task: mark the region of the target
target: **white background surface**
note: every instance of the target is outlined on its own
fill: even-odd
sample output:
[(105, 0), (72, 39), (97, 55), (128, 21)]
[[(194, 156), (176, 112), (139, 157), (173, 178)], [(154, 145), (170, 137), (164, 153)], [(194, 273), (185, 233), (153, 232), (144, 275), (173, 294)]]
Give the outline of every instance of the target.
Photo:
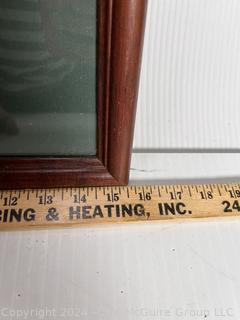
[(217, 148), (227, 149), (234, 148), (240, 149), (240, 59), (240, 0), (149, 0), (142, 69), (134, 148), (164, 148), (168, 149), (177, 148), (192, 148), (196, 149)]
[[(105, 320), (120, 319), (205, 319), (204, 314), (209, 319), (240, 319), (240, 282), (239, 271), (240, 267), (239, 254), (240, 240), (239, 236), (240, 220), (225, 220), (220, 221), (186, 222), (172, 222), (124, 225), (101, 227), (44, 231), (0, 233), (0, 305), (1, 319), (17, 319), (17, 317), (4, 317), (7, 313), (21, 311), (32, 312), (26, 319), (41, 319), (41, 312), (45, 312), (43, 319), (100, 319)], [(75, 315), (60, 317), (66, 310), (73, 311)], [(224, 312), (225, 317), (216, 315)]]
[[(102, 227), (0, 233), (0, 319), (101, 319), (105, 320), (140, 319), (240, 319), (240, 262), (239, 258), (240, 242), (240, 219), (223, 219), (186, 222), (172, 222), (122, 225)], [(131, 176), (132, 183), (149, 183), (239, 180), (240, 164), (239, 154), (203, 153), (179, 153), (178, 151), (230, 149), (239, 147), (240, 128), (238, 124), (240, 112), (240, 51), (240, 2), (236, 0), (149, 0), (149, 6), (134, 148), (146, 153), (133, 153)]]

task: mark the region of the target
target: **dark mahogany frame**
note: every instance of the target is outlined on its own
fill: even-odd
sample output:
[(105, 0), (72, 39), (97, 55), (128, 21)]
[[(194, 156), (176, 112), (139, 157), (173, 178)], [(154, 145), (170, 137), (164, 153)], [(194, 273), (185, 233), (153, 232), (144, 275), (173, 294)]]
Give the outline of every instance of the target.
[(128, 183), (129, 170), (133, 135), (138, 84), (144, 28), (147, 0), (98, 0), (97, 19), (98, 29), (97, 42), (97, 127), (97, 155), (93, 157), (0, 157), (0, 188), (7, 188), (62, 187), (79, 186), (122, 185)]

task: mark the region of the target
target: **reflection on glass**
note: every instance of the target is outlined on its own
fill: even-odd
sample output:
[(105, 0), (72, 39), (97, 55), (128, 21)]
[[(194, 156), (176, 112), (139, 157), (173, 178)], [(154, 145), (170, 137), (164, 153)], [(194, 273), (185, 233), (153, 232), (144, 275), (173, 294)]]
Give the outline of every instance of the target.
[(0, 155), (17, 155), (48, 156), (61, 155), (65, 156), (94, 155), (96, 151), (96, 49), (96, 0), (0, 0)]

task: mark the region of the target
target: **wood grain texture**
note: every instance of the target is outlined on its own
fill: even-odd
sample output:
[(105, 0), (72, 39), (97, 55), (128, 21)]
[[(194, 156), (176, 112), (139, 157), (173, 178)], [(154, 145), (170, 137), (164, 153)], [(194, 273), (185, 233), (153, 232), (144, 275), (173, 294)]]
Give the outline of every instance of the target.
[(135, 108), (137, 96), (138, 81), (140, 68), (143, 34), (144, 30), (146, 2), (145, 0), (130, 0), (126, 1), (122, 1), (114, 1), (113, 12), (113, 17), (112, 38), (115, 39), (112, 43), (111, 58), (112, 65), (110, 79), (110, 99), (109, 103), (110, 107), (110, 120), (108, 138), (108, 151), (107, 165), (111, 174), (119, 181), (127, 184), (130, 164), (130, 158), (133, 136), (135, 117)]
[(0, 188), (46, 187), (92, 185), (101, 185), (126, 184), (128, 180), (131, 150), (134, 125), (135, 111), (137, 93), (145, 15), (147, 0), (99, 0), (97, 12), (97, 80), (97, 111), (98, 115), (97, 128), (97, 153), (96, 157), (12, 157), (0, 157)]

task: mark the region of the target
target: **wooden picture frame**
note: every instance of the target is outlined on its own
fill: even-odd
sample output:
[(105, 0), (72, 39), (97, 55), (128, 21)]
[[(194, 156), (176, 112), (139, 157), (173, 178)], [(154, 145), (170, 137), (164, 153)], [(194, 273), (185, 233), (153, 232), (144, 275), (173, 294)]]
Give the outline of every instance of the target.
[(128, 183), (131, 149), (132, 145), (138, 82), (141, 58), (147, 0), (98, 0), (97, 19), (97, 144), (97, 155), (93, 157), (18, 157), (0, 156), (0, 188), (9, 189), (43, 187), (62, 187), (79, 186), (122, 185)]

